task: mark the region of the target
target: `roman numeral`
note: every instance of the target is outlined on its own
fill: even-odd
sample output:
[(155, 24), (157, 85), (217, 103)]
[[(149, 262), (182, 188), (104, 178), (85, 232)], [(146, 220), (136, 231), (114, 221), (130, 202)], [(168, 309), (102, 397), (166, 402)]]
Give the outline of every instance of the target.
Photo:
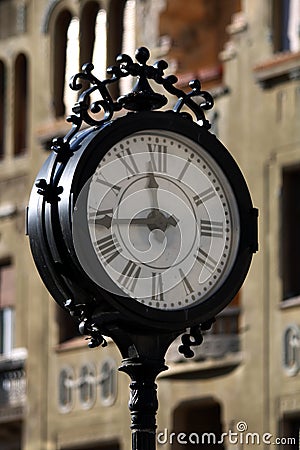
[[(117, 154), (117, 156), (132, 176), (133, 175), (139, 173), (139, 171), (134, 158), (129, 148), (128, 148)], [(124, 152), (125, 154), (126, 152), (128, 157), (124, 156)], [(121, 154), (120, 153), (123, 153), (123, 155)]]
[(164, 300), (163, 295), (163, 285), (162, 274), (160, 273), (152, 272), (152, 301), (162, 301)]
[(109, 182), (105, 179), (99, 177), (103, 175), (101, 173), (100, 176), (97, 177), (96, 182), (100, 183), (111, 188), (116, 196), (117, 196), (121, 189), (121, 187), (117, 185), (115, 185)]
[(215, 269), (217, 265), (217, 261), (214, 259), (201, 249), (199, 249), (197, 255), (196, 254), (196, 259), (205, 267), (211, 272), (213, 272)]
[[(148, 150), (150, 154), (152, 169), (155, 172), (166, 172), (167, 170), (167, 146), (165, 145), (148, 143)], [(156, 158), (154, 157), (154, 153), (156, 154)]]
[(129, 290), (133, 292), (135, 288), (138, 279), (141, 271), (141, 267), (136, 264), (136, 263), (132, 261), (128, 261), (128, 262), (124, 268), (118, 280), (119, 283), (124, 287)]
[(210, 188), (206, 190), (199, 194), (194, 196), (193, 198), (194, 202), (195, 200), (196, 206), (198, 206), (203, 203), (214, 197), (216, 194), (214, 189), (212, 188)]
[(189, 166), (191, 162), (191, 161), (192, 160), (188, 159), (185, 164), (180, 173), (178, 177), (178, 180), (181, 181)]
[(109, 235), (101, 239), (94, 242), (95, 247), (100, 251), (105, 260), (108, 264), (120, 254), (122, 250), (118, 242), (116, 243), (115, 244), (116, 239), (114, 234), (109, 234)]
[(186, 295), (189, 295), (193, 293), (194, 291), (193, 287), (192, 287), (184, 273), (181, 268), (179, 270), (183, 285)]
[(223, 222), (216, 221), (202, 220), (200, 222), (200, 230), (201, 236), (214, 237), (219, 238), (223, 238), (224, 233), (223, 226)]

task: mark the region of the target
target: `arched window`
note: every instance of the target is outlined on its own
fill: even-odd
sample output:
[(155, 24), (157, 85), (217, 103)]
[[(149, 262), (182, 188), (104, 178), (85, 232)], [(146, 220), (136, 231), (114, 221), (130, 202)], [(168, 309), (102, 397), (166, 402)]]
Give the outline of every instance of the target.
[(97, 17), (99, 10), (99, 4), (95, 1), (89, 2), (83, 7), (80, 18), (80, 65), (83, 65), (84, 63), (91, 62), (93, 58), (93, 54), (94, 44), (96, 37), (96, 25)]
[(105, 9), (100, 9), (97, 15), (95, 25), (95, 39), (94, 43), (92, 61), (94, 65), (96, 74), (98, 78), (102, 79), (106, 78), (107, 58), (106, 50), (107, 44), (107, 36), (106, 32), (107, 24), (107, 15)]
[(26, 56), (22, 53), (17, 56), (15, 61), (14, 74), (15, 78), (14, 101), (14, 155), (17, 156), (25, 153), (27, 146), (27, 137), (28, 115), (28, 96), (29, 92), (28, 85), (28, 65)]
[(5, 84), (6, 72), (4, 63), (0, 60), (0, 160), (4, 158), (4, 153), (5, 126)]
[(291, 325), (286, 328), (284, 333), (283, 350), (284, 350), (283, 357), (283, 366), (285, 371), (287, 375), (291, 376), (295, 376), (299, 371), (300, 361), (299, 357), (300, 353), (299, 351), (300, 347), (300, 330), (298, 325)]
[(73, 105), (76, 101), (78, 96), (78, 92), (70, 89), (69, 84), (71, 77), (78, 72), (79, 68), (79, 20), (76, 16), (70, 21), (67, 32), (66, 55), (66, 64), (64, 80), (64, 89), (63, 100), (65, 112), (66, 116), (67, 115), (71, 114)]
[(298, 52), (300, 48), (299, 32), (300, 20), (300, 4), (299, 0), (274, 0), (272, 3), (272, 35), (274, 50), (276, 52), (283, 52), (285, 51)]
[[(53, 74), (52, 84), (53, 88), (53, 105), (55, 118), (60, 118), (70, 113), (73, 106), (77, 99), (78, 93), (73, 91), (69, 87), (70, 77), (76, 73), (84, 63), (93, 62), (95, 76), (101, 79), (106, 78), (106, 67), (115, 64), (115, 57), (122, 52), (133, 54), (135, 47), (135, 0), (111, 0), (107, 11), (102, 7), (99, 1), (93, 0), (86, 3), (78, 13), (78, 19), (67, 9), (60, 11), (55, 20), (52, 28)], [(110, 86), (110, 92), (113, 98), (117, 98), (120, 94), (120, 86), (116, 83)], [(44, 30), (48, 30), (49, 16)], [(127, 84), (122, 90), (128, 90)], [(83, 90), (88, 87), (83, 84)]]
[(117, 394), (117, 371), (116, 364), (115, 360), (111, 358), (106, 358), (102, 363), (100, 370), (100, 393), (101, 403), (105, 406), (111, 406), (115, 402)]
[(62, 412), (69, 412), (72, 408), (74, 400), (74, 372), (72, 368), (68, 366), (62, 369), (59, 374), (59, 407)]
[(96, 396), (96, 371), (95, 367), (91, 364), (87, 364), (81, 367), (80, 374), (80, 383), (79, 394), (80, 402), (83, 408), (88, 408), (92, 407), (95, 402)]
[[(88, 62), (92, 62), (94, 66), (94, 73), (97, 78), (102, 79), (106, 78), (106, 63), (107, 59), (106, 55), (107, 39), (107, 25), (106, 21), (107, 17), (105, 9), (99, 9), (99, 5), (98, 2), (92, 1), (85, 5), (82, 11), (80, 19), (80, 66)], [(85, 89), (89, 86), (83, 84), (83, 89)]]
[(0, 354), (10, 354), (14, 346), (14, 325), (16, 292), (15, 287), (16, 278), (15, 267), (11, 260), (9, 259), (2, 262), (0, 260)]
[[(135, 21), (136, 13), (136, 0), (127, 0), (124, 8), (123, 19), (123, 29), (122, 48), (122, 52), (129, 55), (133, 58), (136, 48), (136, 40), (135, 35), (136, 25)], [(125, 77), (120, 80), (120, 93), (121, 95), (125, 94), (131, 90), (132, 86), (132, 81), (131, 77)]]
[(53, 105), (55, 117), (63, 117), (65, 114), (65, 107), (64, 100), (65, 84), (66, 62), (66, 54), (68, 35), (68, 31), (72, 18), (71, 13), (67, 10), (63, 10), (58, 16), (55, 22), (53, 33)]
[[(124, 11), (126, 0), (111, 0), (109, 9), (107, 15), (107, 66), (114, 65), (116, 56), (122, 52), (123, 33), (124, 19)], [(110, 91), (112, 96), (116, 98), (120, 95), (120, 91), (119, 87), (116, 83), (111, 86)]]

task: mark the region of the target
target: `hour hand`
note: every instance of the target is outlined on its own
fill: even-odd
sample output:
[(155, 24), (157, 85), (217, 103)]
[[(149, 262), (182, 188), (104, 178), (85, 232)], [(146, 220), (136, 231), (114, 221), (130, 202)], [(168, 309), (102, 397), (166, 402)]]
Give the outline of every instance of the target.
[(152, 167), (151, 161), (149, 161), (149, 165), (148, 180), (147, 186), (146, 187), (151, 190), (150, 191), (152, 197), (152, 201), (153, 203), (152, 207), (156, 209), (159, 209), (158, 202), (157, 194), (157, 190), (159, 187), (153, 172)]
[[(159, 211), (156, 215), (156, 211), (152, 211), (147, 217), (143, 218), (133, 218), (130, 222), (130, 224), (134, 224), (138, 225), (139, 224), (148, 226), (150, 230), (159, 229), (163, 231), (165, 231), (169, 224), (175, 227), (177, 225), (178, 221), (173, 215), (171, 216), (166, 216), (160, 212)], [(121, 222), (120, 222), (121, 218), (118, 223), (123, 223)]]

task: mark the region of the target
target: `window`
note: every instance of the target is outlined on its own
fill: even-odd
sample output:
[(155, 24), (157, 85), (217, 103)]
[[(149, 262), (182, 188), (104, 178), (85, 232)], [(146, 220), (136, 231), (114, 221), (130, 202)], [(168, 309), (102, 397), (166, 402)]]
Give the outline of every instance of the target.
[(173, 443), (169, 446), (174, 450), (179, 450), (183, 449), (188, 450), (200, 449), (224, 450), (225, 446), (222, 437), (222, 408), (221, 404), (211, 397), (197, 399), (184, 401), (177, 406), (173, 414), (173, 425), (172, 430), (179, 439), (180, 434), (185, 434), (184, 446), (180, 440), (175, 438), (171, 441), (171, 435), (167, 436), (167, 432), (159, 442), (163, 444)]
[(64, 447), (60, 449), (62, 450), (120, 450), (120, 446), (118, 443), (114, 443), (108, 442), (103, 443), (103, 440), (96, 445), (92, 444), (85, 446), (75, 447), (69, 448), (71, 447)]
[[(136, 26), (135, 22), (136, 6), (136, 0), (127, 0), (124, 10), (123, 23), (122, 53), (128, 54), (132, 57), (134, 56), (136, 48), (135, 34)], [(120, 80), (120, 94), (123, 95), (130, 91), (132, 87), (132, 79), (129, 77), (125, 77)]]
[(12, 308), (7, 307), (0, 309), (0, 354), (8, 355), (12, 352), (13, 346), (13, 334), (14, 316), (14, 312)]
[(220, 84), (222, 77), (222, 68), (219, 56), (229, 38), (227, 28), (231, 21), (234, 14), (241, 11), (241, 0), (187, 2), (183, 3), (170, 0), (166, 0), (166, 6), (160, 16), (159, 30), (161, 38), (168, 35), (170, 42), (170, 47), (166, 58), (176, 64), (177, 70), (178, 83), (185, 87), (192, 78), (198, 78), (209, 87)]
[(277, 52), (289, 51), (296, 52), (300, 50), (299, 30), (300, 22), (300, 0), (273, 0), (273, 15), (272, 19), (273, 23), (272, 25), (273, 31), (273, 41), (274, 51)]
[(282, 172), (282, 193), (281, 216), (281, 250), (279, 255), (281, 268), (283, 299), (289, 299), (294, 297), (300, 295), (300, 278), (299, 274), (300, 260), (300, 236), (299, 232), (300, 224), (300, 204), (299, 200), (300, 190), (300, 167), (294, 167), (290, 168), (284, 168)]
[(282, 436), (282, 444), (281, 448), (285, 450), (295, 450), (300, 448), (300, 418), (298, 413), (293, 414), (284, 414), (283, 418), (279, 421), (280, 436)]
[(15, 80), (14, 103), (14, 155), (16, 156), (24, 154), (26, 150), (27, 146), (27, 136), (28, 114), (28, 68), (27, 59), (24, 54), (19, 54), (16, 59), (15, 64)]
[[(114, 65), (116, 56), (122, 52), (123, 33), (124, 21), (123, 19), (124, 15), (124, 11), (126, 0), (111, 0), (109, 9), (107, 13), (107, 66)], [(114, 83), (110, 88), (110, 92), (113, 98), (117, 98), (120, 94), (120, 90), (118, 84)]]
[(111, 358), (107, 358), (102, 364), (100, 370), (100, 385), (101, 401), (103, 405), (108, 406), (112, 405), (115, 401), (117, 394), (117, 375), (116, 362)]
[(106, 29), (107, 25), (106, 20), (106, 11), (103, 9), (99, 9), (99, 4), (96, 2), (88, 2), (82, 10), (80, 21), (80, 65), (92, 61), (95, 67), (94, 71), (97, 78), (104, 78), (106, 75)]
[(295, 325), (290, 325), (285, 329), (283, 337), (283, 366), (285, 373), (289, 376), (295, 376), (299, 371), (300, 367), (299, 349), (300, 351), (300, 330), (299, 326), (294, 324)]
[(9, 263), (0, 265), (0, 354), (10, 354), (13, 348), (14, 334), (14, 309), (15, 291), (14, 287), (15, 283), (14, 276), (14, 267)]
[(94, 366), (90, 364), (82, 366), (80, 373), (80, 387), (79, 396), (81, 404), (84, 408), (88, 408), (92, 407), (95, 402), (96, 396), (96, 373)]
[(64, 110), (66, 115), (72, 114), (72, 108), (77, 100), (78, 92), (70, 89), (69, 84), (71, 77), (78, 72), (79, 68), (79, 19), (75, 16), (70, 22), (67, 31), (66, 56), (66, 60), (64, 80), (64, 91), (63, 96)]
[(107, 63), (106, 49), (107, 43), (106, 29), (107, 23), (107, 19), (106, 10), (100, 9), (97, 15), (95, 25), (95, 39), (93, 49), (93, 54), (92, 61), (94, 65), (95, 69), (94, 68), (97, 78), (101, 79), (105, 79), (107, 75), (106, 73)]
[(62, 343), (74, 338), (80, 336), (78, 325), (77, 321), (72, 317), (71, 317), (69, 313), (59, 306), (57, 304), (56, 315), (56, 319), (58, 326), (58, 339), (59, 343)]
[(4, 158), (4, 149), (5, 127), (5, 89), (6, 79), (5, 81), (6, 74), (4, 62), (0, 61), (0, 160)]
[(1, 0), (0, 3), (0, 39), (4, 39), (20, 35), (25, 33), (27, 28), (27, 3), (22, 1), (14, 2), (16, 1), (5, 1)]
[(210, 333), (218, 335), (234, 335), (239, 333), (239, 327), (241, 291), (240, 290), (227, 307), (222, 310), (216, 317), (216, 322), (212, 326)]
[(66, 56), (68, 33), (69, 27), (72, 17), (69, 11), (63, 10), (56, 19), (53, 35), (53, 48), (54, 52), (53, 63), (53, 104), (55, 117), (61, 117), (65, 115), (64, 93), (65, 89)]
[[(61, 118), (70, 113), (73, 106), (77, 99), (78, 91), (72, 91), (69, 87), (70, 77), (76, 73), (84, 63), (93, 62), (95, 76), (100, 79), (106, 78), (106, 67), (115, 64), (115, 57), (123, 51), (132, 54), (135, 49), (134, 20), (135, 12), (135, 0), (110, 0), (108, 10), (103, 9), (98, 1), (91, 1), (87, 2), (73, 14), (67, 9), (60, 10), (50, 28), (48, 18), (45, 25), (45, 32), (51, 28), (52, 40), (52, 63), (53, 69), (52, 82), (53, 110), (55, 118)], [(111, 96), (115, 99), (120, 95), (120, 88), (118, 83), (113, 83), (109, 88)], [(88, 89), (84, 81), (82, 89)]]
[[(107, 77), (106, 69), (107, 67), (107, 15), (105, 9), (99, 9), (99, 5), (96, 1), (87, 3), (82, 11), (80, 22), (80, 63), (81, 67), (85, 63), (92, 62), (94, 66), (93, 72), (97, 78), (101, 80)], [(91, 96), (91, 102), (99, 100), (99, 94), (93, 93)], [(88, 89), (88, 84), (81, 80), (84, 89)]]
[(74, 398), (74, 370), (70, 367), (65, 367), (60, 371), (59, 378), (59, 406), (62, 412), (69, 412), (73, 406)]

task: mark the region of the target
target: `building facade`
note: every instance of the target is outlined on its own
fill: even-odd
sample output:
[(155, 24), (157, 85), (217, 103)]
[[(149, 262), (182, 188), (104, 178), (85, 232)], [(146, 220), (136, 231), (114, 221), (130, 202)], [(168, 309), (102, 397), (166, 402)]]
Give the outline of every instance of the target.
[[(239, 294), (220, 315), (191, 360), (185, 360), (177, 351), (178, 344), (171, 345), (167, 357), (168, 370), (159, 376), (158, 449), (243, 449), (250, 445), (266, 449), (272, 442), (285, 449), (298, 449), (300, 422), (300, 239), (299, 235), (300, 223), (300, 40), (299, 36), (300, 0), (0, 0), (0, 450), (124, 450), (130, 447), (130, 419), (128, 410), (129, 378), (116, 370), (122, 361), (113, 341), (105, 348), (89, 349), (69, 317), (57, 306), (45, 289), (34, 267), (24, 229), (26, 207), (33, 182), (39, 169), (49, 154), (52, 137), (63, 136), (70, 127), (64, 120), (76, 99), (67, 87), (69, 77), (85, 62), (92, 61), (98, 74), (105, 77), (105, 69), (120, 52), (133, 54), (135, 48), (144, 45), (150, 48), (153, 60), (163, 58), (169, 62), (170, 71), (178, 76), (178, 86), (185, 89), (191, 79), (199, 77), (203, 85), (215, 98), (215, 107), (207, 115), (212, 124), (212, 130), (231, 152), (245, 175), (255, 206), (259, 208), (259, 253), (255, 256), (248, 276)], [(112, 93), (116, 97), (131, 88), (124, 80)]]

